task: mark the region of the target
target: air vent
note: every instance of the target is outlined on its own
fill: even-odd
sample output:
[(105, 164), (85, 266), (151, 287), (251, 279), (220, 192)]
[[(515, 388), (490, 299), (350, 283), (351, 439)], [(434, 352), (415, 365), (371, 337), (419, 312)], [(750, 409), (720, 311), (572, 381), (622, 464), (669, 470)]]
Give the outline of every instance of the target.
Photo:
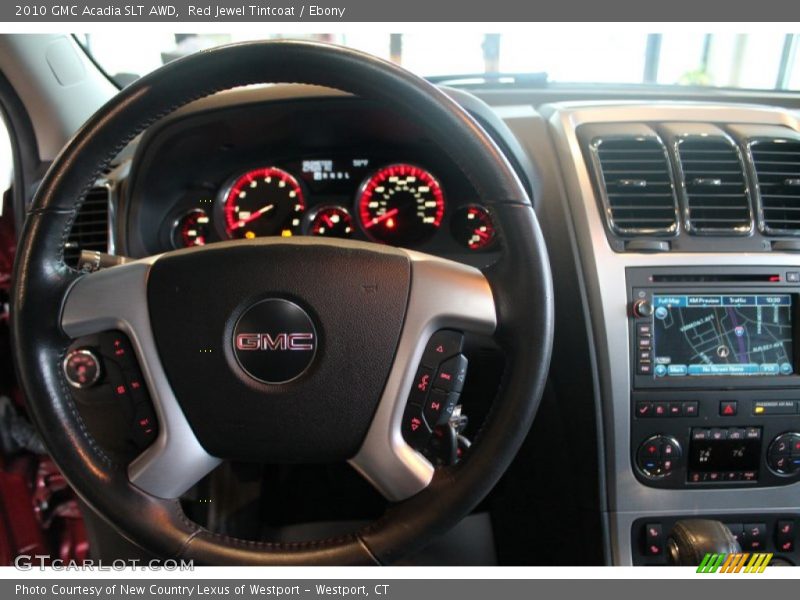
[(91, 250), (103, 252), (108, 252), (109, 234), (109, 189), (105, 187), (95, 187), (90, 190), (77, 215), (66, 243), (64, 253), (65, 262), (71, 266), (76, 266), (81, 250)]
[(766, 234), (793, 235), (800, 235), (800, 141), (779, 139), (755, 140), (750, 143), (750, 147), (759, 193), (762, 228)]
[(742, 160), (738, 149), (726, 138), (700, 138), (690, 137), (678, 141), (678, 149), (686, 206), (687, 228), (690, 232), (698, 234), (748, 234), (752, 228), (752, 214)]
[(650, 137), (597, 138), (592, 145), (607, 210), (609, 225), (615, 233), (625, 236), (658, 235), (673, 235), (677, 230), (677, 208), (666, 150), (659, 139)]

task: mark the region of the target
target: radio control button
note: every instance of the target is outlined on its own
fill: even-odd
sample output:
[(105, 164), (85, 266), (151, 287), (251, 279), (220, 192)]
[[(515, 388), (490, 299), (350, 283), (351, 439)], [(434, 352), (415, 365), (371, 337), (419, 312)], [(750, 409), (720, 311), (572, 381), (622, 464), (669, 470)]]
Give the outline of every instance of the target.
[(414, 404), (408, 404), (403, 417), (402, 430), (403, 435), (407, 443), (417, 450), (422, 450), (427, 444), (432, 434), (432, 430), (428, 426), (424, 419), (422, 411), (422, 407)]
[(443, 361), (455, 355), (459, 354), (463, 350), (464, 338), (463, 334), (457, 331), (449, 330), (440, 330), (431, 337), (426, 347), (421, 360), (422, 364), (426, 365), (434, 369), (438, 367)]
[(431, 393), (426, 404), (424, 406), (424, 413), (425, 419), (431, 428), (446, 424), (452, 415), (455, 407), (458, 403), (459, 397), (459, 393), (449, 393), (434, 389)]
[(462, 354), (458, 354), (442, 363), (434, 381), (434, 387), (444, 391), (461, 392), (463, 388), (466, 376), (468, 364), (467, 358)]
[(634, 302), (633, 307), (633, 314), (637, 317), (641, 318), (645, 318), (650, 317), (653, 313), (653, 307), (649, 300), (641, 299)]
[(638, 368), (639, 370), (639, 374), (644, 375), (650, 375), (652, 372), (652, 368), (650, 363), (648, 362), (643, 362), (641, 363), (640, 363)]
[(646, 336), (650, 336), (652, 332), (652, 326), (648, 323), (640, 323), (637, 328), (639, 335)]

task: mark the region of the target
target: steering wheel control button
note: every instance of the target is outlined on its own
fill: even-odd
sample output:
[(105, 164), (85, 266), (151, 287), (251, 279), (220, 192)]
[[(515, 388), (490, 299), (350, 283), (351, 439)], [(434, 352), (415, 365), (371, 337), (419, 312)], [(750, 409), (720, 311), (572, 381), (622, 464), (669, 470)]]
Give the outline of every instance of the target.
[(409, 397), (407, 401), (421, 406), (425, 404), (433, 384), (433, 380), (435, 373), (434, 369), (429, 368), (425, 366), (420, 366), (415, 377)]
[(147, 404), (142, 403), (137, 405), (134, 413), (133, 422), (131, 429), (131, 435), (134, 440), (139, 446), (143, 447), (147, 445), (156, 437), (158, 429), (155, 415), (151, 407)]
[(403, 417), (402, 432), (405, 440), (410, 446), (419, 451), (423, 450), (429, 441), (432, 434), (432, 430), (425, 421), (422, 407), (415, 404), (408, 404)]
[(662, 435), (654, 435), (641, 444), (636, 454), (636, 463), (641, 473), (645, 476), (652, 479), (659, 479), (669, 475), (678, 467), (682, 454), (681, 445), (673, 438)]
[(85, 389), (91, 387), (99, 380), (102, 370), (100, 360), (93, 351), (85, 348), (69, 351), (63, 362), (63, 372), (70, 386), (77, 389)]
[(459, 400), (459, 393), (445, 392), (437, 389), (433, 389), (424, 407), (424, 417), (428, 424), (432, 427), (446, 424), (450, 419)]
[(449, 330), (440, 330), (431, 337), (425, 349), (422, 359), (422, 364), (436, 369), (444, 360), (462, 352), (464, 343), (464, 338), (463, 334), (457, 331)]
[(241, 367), (250, 377), (264, 383), (275, 384), (286, 383), (299, 377), (310, 367), (316, 354), (318, 340), (314, 325), (309, 315), (299, 306), (293, 302), (278, 298), (273, 298), (260, 301), (252, 305), (239, 317), (234, 328), (232, 342), (234, 356)]
[(444, 391), (461, 392), (463, 388), (466, 377), (468, 362), (467, 358), (463, 354), (459, 354), (442, 363), (436, 375), (434, 386), (435, 387)]

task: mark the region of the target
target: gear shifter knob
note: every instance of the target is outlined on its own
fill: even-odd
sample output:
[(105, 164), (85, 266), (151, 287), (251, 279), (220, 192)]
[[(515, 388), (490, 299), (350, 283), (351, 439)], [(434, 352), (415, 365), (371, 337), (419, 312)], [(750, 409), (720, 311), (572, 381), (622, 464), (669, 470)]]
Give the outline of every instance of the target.
[(730, 554), (741, 552), (740, 545), (727, 527), (719, 521), (702, 519), (689, 519), (679, 521), (675, 524), (667, 539), (667, 556), (669, 564), (683, 566), (698, 566), (707, 553)]

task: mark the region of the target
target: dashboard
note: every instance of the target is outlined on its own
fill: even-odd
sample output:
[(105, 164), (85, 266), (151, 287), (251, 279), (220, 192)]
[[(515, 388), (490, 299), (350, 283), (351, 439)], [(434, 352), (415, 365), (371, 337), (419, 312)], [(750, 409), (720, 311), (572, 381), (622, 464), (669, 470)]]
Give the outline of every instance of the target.
[(488, 264), (496, 255), (500, 236), (493, 221), (462, 169), (441, 152), (416, 123), (406, 121), (361, 99), (342, 97), (218, 107), (186, 113), (150, 129), (138, 143), (125, 193), (124, 232), (129, 254), (139, 256), (226, 240), (273, 236), (313, 236), (350, 238), (420, 250), (478, 264)]
[[(726, 522), (748, 551), (770, 551), (797, 565), (800, 554), (781, 529), (800, 523), (797, 499), (800, 486), (800, 269), (800, 221), (797, 216), (800, 181), (800, 122), (792, 111), (763, 106), (692, 102), (553, 102), (535, 106), (520, 94), (488, 107), (463, 92), (456, 98), (484, 123), (532, 193), (549, 248), (556, 294), (556, 335), (551, 377), (559, 401), (552, 407), (570, 427), (568, 453), (575, 454), (568, 474), (551, 455), (558, 433), (538, 431), (546, 446), (540, 460), (602, 514), (606, 560), (614, 564), (665, 564), (664, 535), (680, 518), (705, 516)], [(285, 97), (276, 92), (236, 92), (224, 101), (203, 101), (154, 125), (134, 144), (125, 163), (130, 171), (109, 177), (112, 240), (120, 253), (136, 257), (230, 239), (297, 235), (347, 237), (410, 248), (484, 267), (496, 260), (504, 238), (469, 181), (468, 166), (454, 164), (417, 125), (358, 98), (306, 90)], [(536, 478), (534, 468), (522, 478)]]

